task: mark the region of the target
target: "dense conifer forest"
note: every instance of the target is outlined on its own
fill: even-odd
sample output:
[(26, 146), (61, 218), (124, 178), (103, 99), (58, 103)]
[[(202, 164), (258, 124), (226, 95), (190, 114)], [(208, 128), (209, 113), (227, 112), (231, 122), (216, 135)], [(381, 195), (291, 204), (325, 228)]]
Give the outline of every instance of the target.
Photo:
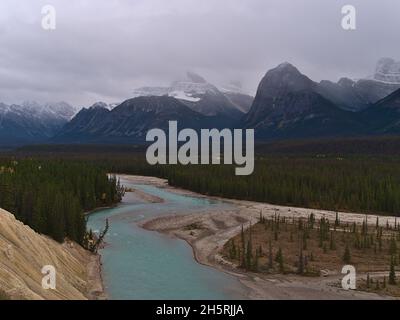
[(84, 246), (86, 231), (86, 221), (84, 213), (97, 207), (110, 206), (120, 201), (123, 193), (123, 189), (115, 177), (109, 177), (106, 171), (97, 166), (81, 161), (40, 159), (42, 160), (22, 159), (2, 159), (0, 163), (0, 207), (14, 214), (16, 218), (33, 228), (37, 232), (48, 235), (61, 243), (66, 237)]
[(137, 156), (104, 161), (104, 165), (114, 172), (119, 172), (155, 176), (167, 178), (171, 185), (210, 195), (245, 200), (249, 200), (281, 205), (286, 205), (328, 210), (397, 215), (400, 216), (400, 159), (396, 157), (328, 157), (316, 156), (312, 157), (260, 156), (256, 160), (254, 173), (250, 176), (235, 176), (234, 166), (159, 166), (151, 167), (146, 164), (142, 157)]
[(210, 195), (277, 204), (330, 210), (393, 215), (400, 216), (400, 160), (397, 148), (400, 143), (400, 138), (375, 138), (360, 140), (293, 142), (282, 142), (258, 146), (254, 173), (250, 176), (234, 176), (234, 166), (215, 165), (203, 166), (149, 166), (145, 158), (145, 146), (41, 146), (29, 147), (3, 154), (0, 160), (0, 207), (11, 211), (19, 219), (33, 227), (37, 231), (47, 234), (60, 241), (65, 235), (82, 244), (85, 231), (85, 222), (83, 212), (101, 206), (109, 206), (119, 201), (123, 192), (115, 178), (108, 179), (106, 172), (144, 175), (166, 178), (171, 185)]
[(398, 156), (381, 156), (359, 155), (355, 156), (337, 155), (326, 156), (320, 155), (258, 155), (256, 160), (254, 173), (250, 176), (235, 176), (234, 166), (217, 165), (167, 166), (151, 166), (147, 164), (144, 153), (116, 153), (111, 155), (107, 153), (69, 154), (62, 154), (62, 158), (83, 158), (90, 162), (95, 163), (109, 172), (154, 176), (168, 179), (170, 185), (187, 189), (208, 195), (219, 196), (230, 198), (263, 202), (279, 205), (286, 205), (328, 210), (393, 215), (400, 216), (400, 160)]

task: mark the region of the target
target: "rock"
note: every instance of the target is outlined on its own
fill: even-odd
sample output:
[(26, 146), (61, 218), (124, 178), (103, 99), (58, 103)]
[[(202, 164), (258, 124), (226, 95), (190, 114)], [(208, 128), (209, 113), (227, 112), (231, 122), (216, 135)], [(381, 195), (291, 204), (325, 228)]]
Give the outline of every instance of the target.
[[(39, 234), (18, 220), (10, 213), (0, 209), (0, 248), (3, 248), (0, 257), (0, 292), (4, 292), (9, 299), (34, 300), (83, 300), (87, 299), (88, 287), (88, 274), (87, 265), (93, 255), (88, 252), (78, 245), (69, 246), (60, 244), (50, 238)], [(42, 281), (43, 275), (41, 272), (42, 268), (47, 265), (51, 265), (55, 267), (57, 280), (56, 290), (46, 290), (42, 288)]]

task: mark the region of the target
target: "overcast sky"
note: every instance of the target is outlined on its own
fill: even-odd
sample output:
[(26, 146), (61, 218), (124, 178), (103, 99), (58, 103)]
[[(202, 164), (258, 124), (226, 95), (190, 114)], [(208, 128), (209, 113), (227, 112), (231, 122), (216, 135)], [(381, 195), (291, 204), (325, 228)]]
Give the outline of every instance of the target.
[[(336, 81), (342, 76), (361, 77), (372, 74), (377, 60), (385, 55), (400, 60), (400, 1), (394, 0), (168, 0), (0, 0), (0, 102), (18, 103), (24, 100), (51, 101), (63, 100), (79, 106), (86, 106), (100, 100), (110, 103), (121, 101), (129, 97), (134, 88), (146, 85), (160, 85), (167, 84), (188, 70), (196, 71), (215, 84), (220, 84), (234, 80), (240, 80), (249, 92), (254, 93), (260, 80), (267, 70), (284, 61), (289, 61), (314, 80), (328, 79)], [(341, 7), (346, 4), (353, 4), (357, 10), (357, 31), (344, 31), (341, 26)], [(54, 5), (57, 15), (57, 28), (53, 31), (44, 31), (41, 26), (41, 7), (47, 4)]]

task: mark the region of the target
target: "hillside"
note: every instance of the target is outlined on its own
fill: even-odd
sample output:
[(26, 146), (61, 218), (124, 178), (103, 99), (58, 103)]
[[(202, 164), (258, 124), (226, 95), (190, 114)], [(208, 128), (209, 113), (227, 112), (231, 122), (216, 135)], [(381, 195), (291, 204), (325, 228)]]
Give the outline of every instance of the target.
[[(60, 300), (84, 300), (90, 298), (102, 289), (99, 281), (99, 276), (95, 270), (97, 262), (97, 257), (91, 254), (76, 244), (71, 242), (62, 245), (47, 237), (38, 234), (18, 220), (8, 212), (0, 209), (0, 296), (7, 299), (30, 300)], [(53, 265), (57, 270), (56, 290), (44, 290), (41, 285), (42, 277), (41, 270), (44, 265)]]

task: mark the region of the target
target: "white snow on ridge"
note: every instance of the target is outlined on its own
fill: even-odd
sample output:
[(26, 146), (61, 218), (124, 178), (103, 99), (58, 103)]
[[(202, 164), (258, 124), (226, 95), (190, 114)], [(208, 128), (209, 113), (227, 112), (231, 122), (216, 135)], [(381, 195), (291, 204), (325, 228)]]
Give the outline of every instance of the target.
[(183, 91), (173, 91), (168, 94), (171, 97), (173, 97), (179, 100), (183, 100), (191, 102), (198, 102), (202, 99), (198, 98), (196, 98), (187, 93)]
[(173, 97), (180, 100), (191, 102), (197, 102), (201, 101), (202, 97), (207, 94), (216, 95), (221, 94), (219, 90), (213, 85), (208, 83), (202, 78), (192, 73), (188, 73), (187, 78), (181, 81), (176, 81), (172, 83), (169, 87), (144, 87), (136, 89), (133, 93), (133, 97), (148, 96), (168, 96)]

